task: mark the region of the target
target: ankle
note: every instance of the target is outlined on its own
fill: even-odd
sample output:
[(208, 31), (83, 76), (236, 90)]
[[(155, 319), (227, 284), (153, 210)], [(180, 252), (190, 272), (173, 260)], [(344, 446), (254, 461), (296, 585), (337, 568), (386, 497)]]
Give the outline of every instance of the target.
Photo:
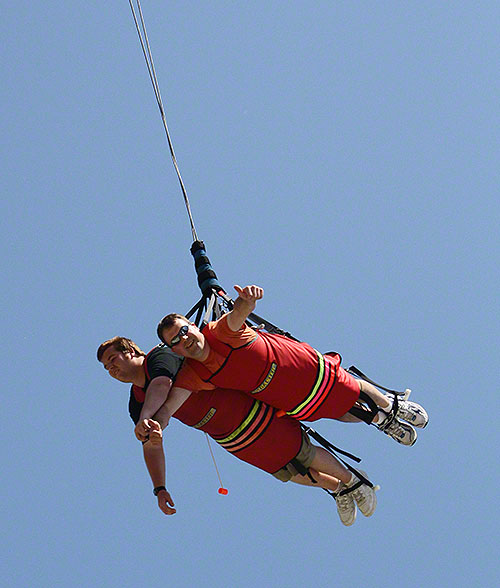
[(389, 413), (392, 411), (393, 407), (394, 400), (388, 396), (384, 396), (385, 399), (387, 404), (385, 405), (387, 406), (380, 406), (380, 409), (387, 413)]
[(389, 412), (384, 409), (379, 409), (379, 410), (374, 419), (373, 418), (373, 423), (378, 425), (382, 425), (389, 417), (391, 413), (389, 409)]

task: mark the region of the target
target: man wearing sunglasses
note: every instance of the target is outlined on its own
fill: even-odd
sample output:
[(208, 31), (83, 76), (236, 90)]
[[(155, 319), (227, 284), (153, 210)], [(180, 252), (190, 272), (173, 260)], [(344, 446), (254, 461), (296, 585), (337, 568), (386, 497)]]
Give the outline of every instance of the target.
[(369, 382), (355, 379), (340, 366), (341, 356), (336, 353), (323, 355), (307, 344), (279, 335), (256, 331), (248, 326), (245, 321), (263, 295), (263, 288), (253, 285), (243, 288), (235, 286), (238, 296), (231, 311), (219, 319), (206, 325), (202, 331), (182, 315), (170, 314), (161, 320), (156, 333), (164, 343), (186, 359), (177, 377), (175, 391), (178, 395), (221, 387), (240, 390), (276, 408), (295, 419), (307, 421), (329, 418), (352, 422), (364, 421), (376, 427), (403, 445), (412, 446), (418, 437), (414, 427), (424, 428), (429, 420), (424, 409), (416, 403), (387, 396)]
[[(355, 522), (357, 507), (366, 516), (371, 516), (377, 507), (374, 489), (349, 472), (331, 453), (312, 444), (307, 434), (303, 432), (298, 421), (287, 417), (279, 418), (275, 409), (238, 391), (215, 389), (203, 394), (195, 394), (177, 399), (170, 389), (180, 364), (180, 359), (164, 346), (157, 346), (147, 355), (130, 339), (116, 337), (100, 344), (96, 356), (111, 376), (119, 381), (132, 384), (130, 392), (129, 413), (135, 424), (144, 419), (147, 434), (135, 432), (143, 441), (143, 453), (160, 509), (167, 515), (175, 514), (174, 503), (166, 488), (165, 458), (161, 441), (163, 429), (173, 415), (182, 422), (207, 433), (222, 447), (240, 459), (270, 473), (280, 481), (292, 481), (300, 484), (324, 488), (334, 493), (340, 520), (347, 527)], [(151, 413), (155, 420), (143, 417)]]

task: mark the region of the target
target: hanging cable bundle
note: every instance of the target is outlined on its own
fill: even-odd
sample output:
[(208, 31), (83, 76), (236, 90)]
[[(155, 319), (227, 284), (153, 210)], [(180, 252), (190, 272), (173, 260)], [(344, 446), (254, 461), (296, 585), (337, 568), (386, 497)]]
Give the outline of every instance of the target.
[(140, 1), (136, 0), (137, 13), (133, 1), (129, 0), (131, 10), (139, 39), (161, 117), (174, 167), (178, 178), (189, 220), (193, 242), (191, 249), (195, 264), (195, 268), (198, 279), (198, 283), (202, 293), (202, 299), (187, 313), (188, 319), (196, 312), (195, 322), (199, 325), (203, 320), (207, 320), (211, 317), (216, 318), (232, 307), (232, 301), (225, 292), (219, 282), (207, 255), (203, 241), (199, 240), (197, 234), (188, 196), (180, 171), (175, 154), (167, 123), (159, 86)]
[[(194, 315), (194, 322), (199, 326), (210, 320), (218, 318), (233, 307), (233, 302), (221, 285), (207, 255), (204, 242), (198, 239), (189, 200), (176, 158), (166, 119), (165, 111), (162, 99), (144, 19), (140, 0), (136, 0), (137, 13), (132, 0), (129, 3), (156, 100), (160, 113), (168, 144), (172, 160), (180, 185), (191, 229), (193, 242), (191, 248), (191, 253), (194, 259), (198, 282), (202, 294), (201, 298), (186, 315), (189, 319)], [(281, 329), (269, 321), (252, 312), (249, 317), (249, 321), (255, 325), (269, 332), (283, 335), (296, 340), (290, 333)]]

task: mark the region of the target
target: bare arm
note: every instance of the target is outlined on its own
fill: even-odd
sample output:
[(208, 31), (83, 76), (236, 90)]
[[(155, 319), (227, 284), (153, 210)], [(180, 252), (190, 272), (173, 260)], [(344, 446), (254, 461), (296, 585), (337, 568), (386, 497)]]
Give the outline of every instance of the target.
[(236, 284), (234, 287), (239, 297), (235, 300), (233, 308), (226, 316), (227, 324), (230, 329), (235, 332), (241, 328), (250, 314), (255, 308), (257, 300), (262, 299), (263, 295), (263, 290), (261, 287), (253, 285), (242, 288)]
[(150, 419), (167, 400), (172, 386), (172, 380), (167, 376), (158, 376), (151, 381), (147, 389), (144, 403), (141, 412), (140, 419)]
[[(161, 486), (165, 486), (165, 474), (166, 470), (165, 461), (165, 457), (162, 442), (154, 444), (148, 440), (143, 446), (144, 459), (154, 488)], [(158, 506), (162, 512), (167, 515), (175, 514), (176, 510), (174, 507), (174, 503), (167, 489), (159, 491), (157, 496)]]
[(170, 392), (167, 400), (154, 415), (155, 420), (159, 422), (162, 429), (168, 425), (170, 418), (184, 403), (190, 396), (192, 392), (188, 390), (174, 386)]
[(172, 380), (167, 376), (158, 376), (151, 381), (148, 387), (144, 402), (139, 419), (134, 431), (137, 438), (143, 442), (147, 440), (149, 433), (149, 427), (147, 422), (157, 411), (167, 401), (172, 384)]

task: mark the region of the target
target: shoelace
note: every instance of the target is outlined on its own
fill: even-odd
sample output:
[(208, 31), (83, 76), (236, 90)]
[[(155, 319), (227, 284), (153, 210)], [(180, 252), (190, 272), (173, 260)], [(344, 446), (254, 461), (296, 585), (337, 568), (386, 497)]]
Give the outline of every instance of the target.
[(393, 433), (403, 439), (404, 438), (406, 434), (406, 430), (405, 429), (397, 420), (393, 420), (384, 430), (387, 432)]
[(412, 407), (409, 403), (401, 401), (398, 408), (398, 412), (397, 416), (401, 418), (404, 418), (404, 420), (407, 420), (412, 417), (421, 413), (418, 409)]
[(362, 504), (367, 501), (369, 497), (367, 496), (363, 490), (363, 485), (352, 492), (352, 494), (354, 498), (358, 504), (360, 503)]
[(404, 432), (404, 427), (402, 427), (400, 422), (399, 422), (394, 414), (391, 414), (382, 424), (379, 428), (385, 432), (389, 431), (390, 432), (394, 432), (398, 433), (402, 431)]
[(337, 498), (337, 502), (341, 508), (346, 508), (350, 506), (351, 502), (349, 497), (347, 496), (349, 495), (342, 495)]
[[(351, 499), (349, 495), (350, 494), (345, 494), (341, 495), (337, 495), (336, 498), (337, 504), (342, 508), (348, 508), (351, 504)], [(337, 489), (337, 492), (346, 488), (346, 487), (347, 486), (343, 485)]]

